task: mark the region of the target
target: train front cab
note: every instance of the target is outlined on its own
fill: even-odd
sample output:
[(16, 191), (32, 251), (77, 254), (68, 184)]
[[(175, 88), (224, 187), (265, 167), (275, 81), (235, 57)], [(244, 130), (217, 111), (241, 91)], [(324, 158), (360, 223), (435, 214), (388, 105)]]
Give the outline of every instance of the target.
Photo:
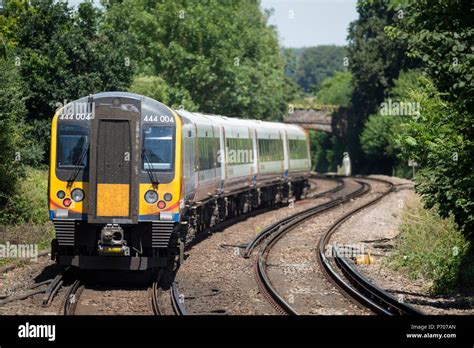
[(139, 270), (167, 266), (177, 247), (181, 190), (181, 121), (173, 111), (162, 104), (151, 99), (133, 94), (109, 92), (83, 98), (69, 104), (57, 112), (52, 121), (49, 196), (50, 216), (55, 227), (56, 237), (52, 243), (52, 255), (60, 264), (76, 266), (85, 269), (118, 269)]

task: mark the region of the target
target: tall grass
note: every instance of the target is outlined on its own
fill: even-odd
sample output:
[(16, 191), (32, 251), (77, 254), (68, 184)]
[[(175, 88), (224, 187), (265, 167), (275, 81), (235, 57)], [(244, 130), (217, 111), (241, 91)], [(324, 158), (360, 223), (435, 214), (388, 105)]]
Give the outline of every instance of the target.
[(472, 288), (474, 277), (474, 267), (470, 261), (472, 257), (470, 245), (461, 232), (457, 230), (453, 218), (443, 219), (436, 214), (434, 209), (428, 210), (423, 208), (422, 204), (417, 196), (413, 195), (408, 200), (403, 213), (398, 243), (394, 252), (388, 261), (396, 269), (405, 271), (410, 278), (428, 281), (430, 285), (428, 290), (432, 293), (436, 294), (452, 292), (467, 287)]
[(48, 248), (54, 234), (52, 225), (49, 221), (48, 212), (47, 189), (47, 169), (43, 170), (28, 168), (26, 172), (26, 176), (18, 182), (18, 186), (14, 195), (10, 197), (8, 203), (4, 208), (0, 210), (0, 243), (4, 244), (7, 242), (18, 244), (38, 244), (39, 250)]

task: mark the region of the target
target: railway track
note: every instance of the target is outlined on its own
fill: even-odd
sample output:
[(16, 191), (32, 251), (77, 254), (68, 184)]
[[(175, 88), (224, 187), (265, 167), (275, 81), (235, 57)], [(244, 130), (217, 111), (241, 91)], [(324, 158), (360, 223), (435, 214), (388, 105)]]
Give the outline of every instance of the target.
[[(330, 201), (310, 208), (304, 211), (289, 216), (271, 225), (264, 229), (253, 239), (246, 246), (244, 253), (244, 258), (249, 258), (256, 246), (260, 244), (264, 240), (286, 225), (297, 220), (301, 221), (332, 208), (337, 205), (353, 198), (362, 193), (361, 188), (360, 189), (349, 194), (333, 199)], [(328, 190), (311, 196), (308, 198), (314, 199), (333, 194), (342, 190), (346, 186), (343, 180), (339, 178), (334, 178), (337, 182), (337, 186)]]
[(79, 297), (83, 291), (85, 286), (81, 283), (80, 279), (76, 279), (72, 284), (65, 296), (63, 303), (63, 315), (74, 315), (77, 305)]
[[(298, 314), (289, 303), (282, 298), (272, 284), (267, 273), (266, 266), (266, 259), (273, 245), (285, 234), (308, 219), (327, 211), (341, 204), (366, 193), (371, 189), (366, 183), (359, 183), (359, 188), (345, 195), (333, 199), (327, 202), (308, 209), (302, 212), (291, 215), (287, 218), (283, 219), (261, 231), (249, 245), (244, 256), (248, 258), (256, 246), (266, 239), (256, 259), (255, 266), (255, 278), (259, 287), (266, 298), (277, 311), (282, 314), (296, 315)], [(337, 187), (329, 191), (338, 191), (341, 190)]]
[[(328, 229), (320, 239), (318, 251), (318, 260), (327, 277), (336, 284), (343, 294), (377, 313), (386, 315), (403, 314), (422, 314), (407, 304), (401, 303), (383, 290), (372, 284), (353, 267), (350, 262), (341, 256), (337, 247), (333, 246), (334, 263), (326, 256), (325, 252), (330, 239), (334, 232), (348, 219), (355, 214), (379, 201), (393, 190), (393, 185), (385, 180), (370, 178), (372, 180), (387, 184), (390, 188), (374, 199), (351, 211), (340, 218)], [(360, 180), (356, 180), (361, 186), (356, 190), (348, 194), (286, 218), (270, 226), (261, 232), (249, 245), (246, 251), (245, 257), (249, 257), (252, 251), (259, 244), (266, 240), (259, 252), (255, 262), (255, 279), (264, 296), (279, 314), (298, 315), (297, 311), (280, 295), (271, 282), (266, 269), (266, 260), (273, 245), (287, 233), (306, 220), (330, 209), (337, 205), (367, 193), (372, 189), (370, 184)]]
[[(152, 314), (157, 315), (163, 315), (170, 314), (170, 307), (175, 315), (186, 315), (188, 314), (184, 306), (183, 301), (178, 291), (176, 283), (171, 283), (165, 291), (160, 283), (162, 274), (159, 274), (157, 278), (148, 289), (148, 297)], [(267, 237), (275, 228), (279, 228), (286, 224), (297, 223), (296, 220), (300, 222), (309, 217), (337, 205), (358, 195), (363, 193), (364, 189), (362, 184), (357, 190), (346, 195), (339, 197), (321, 205), (308, 209), (302, 213), (292, 216), (280, 222), (272, 228), (267, 229), (260, 234), (259, 240), (252, 244), (254, 246)], [(79, 300), (85, 290), (90, 291), (79, 278), (73, 282), (66, 295), (62, 305), (64, 315), (75, 315)], [(308, 195), (309, 200), (333, 194), (345, 188), (344, 181), (339, 178), (334, 178), (328, 177), (327, 180), (336, 180), (337, 184), (336, 186), (326, 191), (311, 195), (311, 190)], [(253, 251), (253, 246), (245, 250), (248, 255)], [(170, 305), (164, 306), (164, 301), (168, 301), (168, 297)], [(312, 176), (310, 180), (319, 179), (316, 177)], [(262, 269), (263, 265), (259, 267)]]
[[(87, 288), (85, 283), (83, 283), (78, 277), (72, 284), (65, 295), (62, 306), (62, 315), (75, 315), (79, 301), (85, 290), (92, 290)], [(167, 315), (166, 311), (163, 309), (164, 293), (165, 292), (160, 284), (159, 278), (151, 284), (147, 291), (150, 303), (151, 313), (148, 314), (159, 315)], [(176, 285), (173, 281), (169, 288), (170, 306), (172, 308), (175, 315), (187, 315), (186, 309), (184, 307), (183, 303)], [(124, 313), (116, 313), (120, 315)]]
[[(152, 311), (154, 315), (166, 315), (165, 311), (162, 307), (161, 304), (163, 300), (163, 289), (160, 284), (160, 276), (156, 282), (155, 280), (149, 290)], [(174, 315), (182, 316), (188, 314), (184, 306), (183, 299), (180, 295), (177, 286), (175, 282), (172, 282), (169, 289), (169, 295), (171, 307), (173, 311)]]
[(372, 180), (382, 182), (388, 185), (389, 189), (384, 192), (376, 198), (339, 218), (325, 233), (320, 240), (318, 248), (318, 262), (328, 278), (341, 290), (348, 296), (367, 307), (378, 314), (387, 315), (422, 315), (422, 313), (408, 304), (400, 302), (391, 295), (371, 282), (359, 272), (357, 271), (353, 262), (341, 256), (339, 249), (336, 245), (332, 245), (332, 257), (333, 261), (326, 255), (331, 237), (345, 221), (362, 210), (377, 203), (383, 198), (393, 191), (394, 187), (392, 183), (381, 179), (369, 178)]
[[(179, 293), (176, 283), (174, 282), (167, 286), (167, 290), (164, 290), (161, 284), (162, 274), (159, 274), (156, 280), (152, 282), (152, 283), (148, 290), (149, 306), (153, 315), (165, 315), (170, 314), (170, 307), (174, 315), (188, 315), (184, 305), (182, 296)], [(74, 315), (78, 306), (78, 303), (84, 290), (89, 290), (79, 278), (73, 282), (66, 295), (63, 301), (62, 308), (62, 314), (67, 315)], [(316, 198), (334, 192), (341, 190), (344, 186), (342, 180), (336, 179), (337, 183), (337, 187), (315, 195), (310, 195), (309, 198)], [(235, 223), (235, 221), (226, 221), (213, 228), (217, 229), (225, 228), (229, 224)], [(242, 218), (246, 218), (268, 210), (268, 208), (262, 208), (264, 209), (256, 210)], [(165, 298), (169, 298), (169, 304), (165, 306), (164, 302), (168, 300)], [(315, 180), (314, 176), (309, 180)], [(330, 177), (328, 180), (332, 180)], [(312, 189), (314, 190), (316, 186)], [(216, 313), (208, 313), (212, 314)]]

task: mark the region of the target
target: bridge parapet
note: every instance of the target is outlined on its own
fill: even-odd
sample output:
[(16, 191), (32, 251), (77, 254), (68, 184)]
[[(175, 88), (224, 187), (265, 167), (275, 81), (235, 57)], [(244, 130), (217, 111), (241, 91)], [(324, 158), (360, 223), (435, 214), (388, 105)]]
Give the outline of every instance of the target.
[(316, 109), (296, 109), (289, 113), (284, 118), (284, 122), (287, 123), (296, 124), (306, 129), (313, 129), (336, 135), (337, 136), (344, 136), (347, 122), (343, 116), (346, 114), (342, 108), (331, 106), (323, 106)]

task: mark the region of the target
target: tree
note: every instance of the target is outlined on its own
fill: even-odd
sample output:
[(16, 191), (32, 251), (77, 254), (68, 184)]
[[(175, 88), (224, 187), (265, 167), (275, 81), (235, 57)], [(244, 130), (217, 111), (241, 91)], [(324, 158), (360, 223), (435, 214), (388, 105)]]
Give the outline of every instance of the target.
[[(395, 172), (395, 174), (405, 176), (409, 173), (406, 163), (409, 158), (400, 158), (401, 153), (396, 139), (401, 130), (401, 124), (412, 115), (403, 113), (408, 110), (414, 114), (420, 111), (417, 104), (412, 101), (411, 94), (414, 90), (420, 87), (420, 78), (422, 74), (420, 70), (414, 69), (413, 70), (401, 71), (398, 78), (394, 81), (393, 86), (389, 91), (388, 96), (381, 105), (387, 106), (392, 104), (400, 107), (394, 112), (386, 111), (381, 107), (376, 114), (370, 116), (365, 123), (360, 138), (361, 146), (365, 156), (372, 159), (374, 165), (368, 169), (372, 172), (388, 174)], [(409, 109), (402, 105), (410, 105)]]
[[(288, 78), (284, 74), (284, 62), (278, 42), (275, 29), (267, 24), (268, 15), (261, 12), (258, 2), (249, 0), (229, 1), (165, 1), (151, 2), (143, 0), (125, 0), (121, 2), (107, 2), (107, 26), (129, 40), (128, 52), (138, 71), (148, 75), (160, 76), (168, 86), (188, 93), (192, 101), (200, 111), (240, 117), (279, 119), (287, 109), (287, 103), (291, 98), (292, 88)], [(180, 105), (184, 101), (170, 97), (170, 103)], [(232, 20), (228, 19), (232, 13)]]
[(472, 162), (474, 155), (473, 73), (474, 59), (472, 52), (472, 42), (474, 31), (472, 27), (472, 7), (470, 1), (456, 0), (452, 1), (442, 0), (431, 2), (425, 1), (416, 2), (392, 1), (391, 6), (397, 8), (405, 14), (404, 20), (386, 29), (393, 41), (404, 41), (408, 43), (408, 55), (421, 60), (423, 71), (429, 77), (422, 79), (423, 85), (412, 92), (411, 97), (419, 102), (423, 108), (421, 114), (408, 120), (404, 126), (404, 131), (399, 138), (404, 158), (414, 158), (420, 165), (419, 174), (416, 178), (417, 190), (422, 194), (426, 207), (436, 207), (441, 216), (453, 215), (457, 224), (472, 241), (474, 228), (474, 166)]
[(347, 55), (346, 48), (332, 45), (322, 45), (314, 47), (305, 48), (301, 56), (298, 60), (297, 68), (294, 74), (295, 81), (302, 87), (305, 92), (317, 92), (321, 86), (322, 81), (333, 75), (335, 71), (342, 71), (345, 69), (344, 64), (344, 59)]
[[(147, 96), (175, 108), (185, 108), (186, 110), (193, 111), (197, 109), (187, 91), (183, 89), (177, 89), (169, 86), (164, 80), (164, 79), (158, 76), (147, 76), (141, 75), (135, 77), (129, 91), (135, 93)], [(171, 101), (179, 101), (182, 103), (178, 105)]]
[(12, 58), (10, 57), (0, 56), (0, 150), (0, 209), (4, 207), (7, 203), (9, 198), (15, 191), (17, 180), (23, 175), (22, 158), (23, 150), (22, 137), (22, 133), (24, 130), (24, 118), (26, 114), (25, 100), (21, 78)]
[(333, 76), (326, 79), (321, 83), (321, 87), (317, 95), (317, 102), (321, 104), (326, 104), (342, 106), (347, 107), (350, 105), (350, 99), (353, 91), (352, 84), (352, 77), (350, 72), (342, 72), (336, 71)]
[(385, 30), (393, 42), (406, 42), (408, 47), (408, 56), (419, 59), (423, 64), (424, 71), (433, 81), (440, 92), (446, 93), (443, 98), (452, 102), (458, 110), (473, 110), (474, 78), (473, 74), (474, 58), (472, 51), (472, 45), (474, 34), (474, 29), (472, 25), (473, 10), (471, 1), (465, 0), (455, 0), (451, 1), (445, 0), (429, 1), (425, 0), (409, 2), (398, 0), (391, 0), (390, 7), (404, 13), (403, 20), (394, 23)]
[[(41, 144), (46, 154), (49, 152), (48, 144), (49, 136), (49, 121), (56, 108), (64, 103), (92, 93), (110, 90), (124, 90), (130, 85), (133, 74), (132, 66), (128, 66), (124, 48), (125, 43), (114, 36), (113, 32), (102, 29), (103, 12), (94, 7), (91, 1), (81, 3), (76, 12), (69, 8), (66, 2), (58, 2), (51, 0), (32, 0), (29, 5), (16, 2), (8, 2), (4, 11), (0, 14), (0, 34), (8, 38), (13, 44), (16, 64), (28, 91), (26, 106), (28, 123), (35, 125), (30, 136), (37, 136), (37, 142)], [(7, 23), (3, 27), (1, 23)]]
[(365, 123), (360, 139), (362, 149), (367, 156), (372, 158), (376, 166), (370, 168), (371, 173), (375, 173), (390, 174), (394, 165), (397, 160), (398, 150), (395, 140), (396, 129), (401, 122), (401, 117), (390, 115), (380, 115), (376, 114), (370, 116)]
[(443, 100), (444, 94), (440, 93), (429, 79), (423, 78), (424, 86), (412, 93), (412, 97), (423, 106), (420, 115), (412, 118), (402, 125), (403, 131), (398, 138), (404, 158), (410, 158), (416, 160), (420, 167), (416, 180), (416, 189), (422, 196), (426, 207), (430, 208), (435, 207), (442, 217), (453, 215), (458, 226), (472, 239), (474, 228), (474, 166), (473, 162), (474, 154), (474, 137), (467, 137), (459, 125), (471, 123), (471, 128), (474, 123), (472, 114), (466, 111), (460, 112), (453, 103)]
[(360, 136), (365, 122), (369, 115), (375, 114), (379, 105), (388, 95), (390, 89), (401, 70), (416, 67), (417, 61), (409, 59), (405, 54), (407, 47), (406, 42), (390, 40), (384, 28), (401, 20), (398, 12), (389, 6), (390, 0), (375, 0), (373, 1), (359, 1), (357, 5), (359, 18), (350, 24), (348, 37), (349, 41), (348, 49), (349, 67), (353, 77), (354, 91), (352, 95), (352, 116), (348, 127), (349, 131), (347, 138), (356, 171), (365, 171), (375, 165), (370, 158), (364, 157), (361, 151)]

